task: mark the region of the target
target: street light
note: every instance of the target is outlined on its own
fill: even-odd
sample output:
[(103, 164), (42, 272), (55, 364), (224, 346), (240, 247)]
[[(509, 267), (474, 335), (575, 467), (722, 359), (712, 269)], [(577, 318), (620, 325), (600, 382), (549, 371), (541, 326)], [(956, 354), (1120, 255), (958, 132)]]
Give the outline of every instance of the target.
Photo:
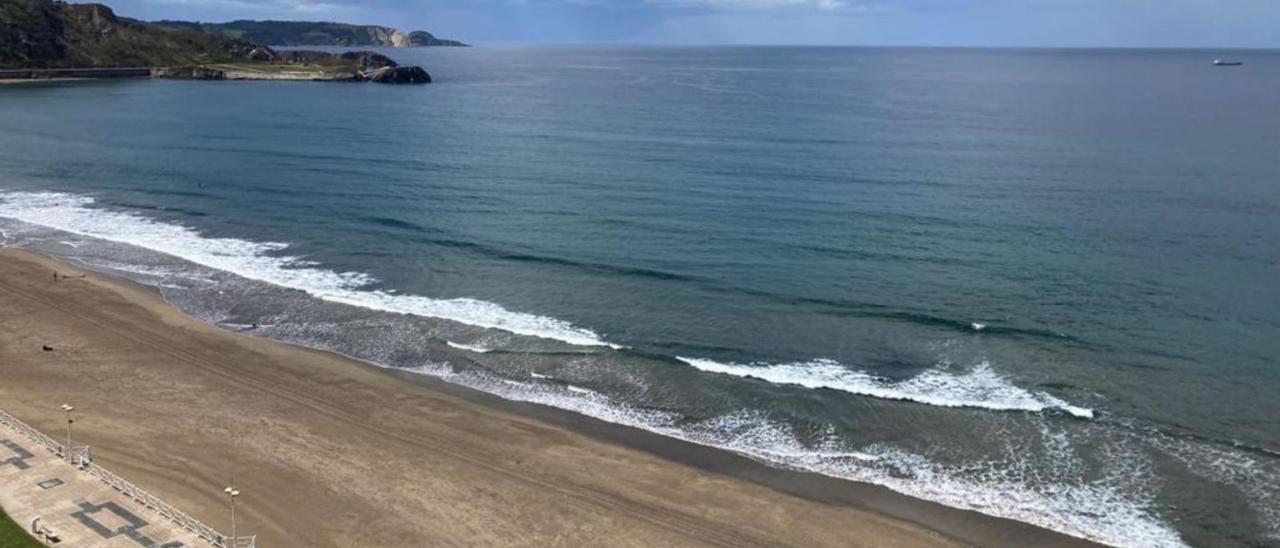
[(238, 534), (236, 522), (235, 505), (235, 500), (241, 494), (238, 490), (230, 486), (229, 486), (224, 489), (224, 493), (228, 494), (230, 501), (232, 529), (232, 547), (238, 547)]
[(67, 419), (67, 433), (66, 456), (67, 460), (73, 462), (74, 459), (72, 455), (72, 443), (71, 430), (73, 422), (72, 413), (74, 406), (67, 404), (61, 405), (61, 409), (65, 411)]

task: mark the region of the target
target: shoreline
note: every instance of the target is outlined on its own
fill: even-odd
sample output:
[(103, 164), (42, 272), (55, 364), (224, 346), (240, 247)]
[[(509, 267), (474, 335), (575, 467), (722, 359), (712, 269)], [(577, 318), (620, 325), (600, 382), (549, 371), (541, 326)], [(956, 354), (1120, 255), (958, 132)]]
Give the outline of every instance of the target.
[[(167, 303), (153, 288), (93, 271), (29, 250), (0, 246), (0, 281), (16, 266), (33, 267), (90, 274), (85, 280), (68, 280), (65, 285), (92, 285), (97, 292), (113, 292), (131, 306), (140, 308), (211, 345), (239, 345), (276, 354), (295, 371), (265, 371), (257, 364), (224, 364), (226, 373), (264, 373), (296, 388), (314, 382), (313, 378), (281, 378), (310, 371), (298, 362), (325, 360), (324, 379), (370, 391), (396, 402), (419, 396), (434, 400), (437, 407), (444, 406), (465, 425), (477, 419), (495, 422), (496, 428), (536, 430), (540, 435), (524, 441), (539, 453), (548, 437), (589, 452), (610, 454), (604, 462), (633, 460), (645, 464), (643, 481), (651, 484), (683, 478), (669, 485), (682, 490), (689, 481), (750, 494), (738, 504), (769, 506), (774, 514), (785, 512), (796, 518), (822, 513), (822, 519), (770, 523), (756, 540), (793, 541), (804, 545), (847, 544), (851, 535), (875, 545), (946, 545), (954, 542), (995, 546), (1094, 546), (1091, 542), (1027, 524), (913, 498), (879, 486), (771, 467), (744, 456), (537, 404), (513, 401), (410, 371), (384, 368), (335, 353), (232, 332), (188, 316)], [(565, 473), (575, 481), (596, 471), (610, 484), (636, 479), (629, 474), (635, 467), (622, 467), (626, 479), (609, 475), (619, 470), (582, 470), (586, 462), (562, 462), (553, 475)], [(169, 481), (184, 471), (169, 468), (164, 475), (148, 469), (147, 462), (122, 462), (121, 471)], [(368, 428), (391, 442), (404, 441), (435, 420), (414, 423), (403, 433)], [(754, 508), (720, 514), (747, 529), (761, 522)], [(686, 526), (690, 532), (680, 539), (708, 544), (725, 533)], [(683, 503), (692, 514), (710, 503), (726, 504), (710, 493), (702, 492)], [(386, 408), (386, 400), (360, 401), (368, 415), (398, 414), (399, 410)], [(315, 483), (318, 470), (296, 465), (290, 471), (298, 481)], [(615, 531), (619, 540), (646, 543), (637, 530)], [(560, 496), (554, 485), (543, 485), (531, 495), (535, 498)], [(289, 520), (281, 520), (277, 534), (291, 532)], [(217, 507), (217, 495), (197, 506)], [(323, 444), (348, 441), (319, 438), (309, 442)], [(323, 545), (345, 545), (342, 540), (325, 538)], [(729, 544), (754, 544), (751, 538), (739, 538)], [(32, 423), (47, 430), (50, 417)], [(441, 539), (458, 540), (457, 533), (442, 533)], [(15, 397), (6, 387), (0, 385), (0, 395)], [(593, 483), (587, 491), (593, 493), (606, 488)], [(31, 289), (51, 282), (30, 280)], [(627, 499), (627, 489), (611, 486)], [(168, 403), (155, 409), (173, 412)], [(488, 447), (480, 450), (505, 450), (509, 447)], [(147, 477), (130, 478), (145, 484)], [(262, 401), (249, 401), (245, 404), (264, 405)], [(276, 534), (263, 532), (265, 541)], [(464, 451), (459, 460), (473, 456)], [(411, 464), (397, 461), (387, 466)]]
[(1105, 545), (1054, 531), (1032, 524), (953, 507), (903, 494), (883, 486), (828, 476), (815, 472), (774, 467), (738, 453), (683, 440), (537, 403), (515, 401), (418, 373), (360, 363), (410, 383), (416, 383), (486, 406), (500, 409), (566, 428), (575, 433), (604, 442), (640, 451), (713, 474), (721, 474), (769, 488), (774, 491), (819, 503), (847, 506), (916, 525), (968, 545), (986, 546), (1095, 547)]

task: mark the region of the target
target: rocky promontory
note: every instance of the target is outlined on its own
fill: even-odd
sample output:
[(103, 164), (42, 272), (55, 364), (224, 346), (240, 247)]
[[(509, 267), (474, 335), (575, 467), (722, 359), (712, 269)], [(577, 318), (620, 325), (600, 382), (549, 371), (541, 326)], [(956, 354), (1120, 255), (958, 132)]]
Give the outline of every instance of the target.
[(245, 40), (201, 31), (155, 25), (117, 16), (111, 8), (100, 4), (68, 4), (51, 0), (0, 0), (0, 78), (47, 79), (74, 77), (109, 78), (129, 78), (146, 77), (209, 80), (300, 80), (424, 84), (432, 80), (424, 68), (403, 66), (381, 54), (363, 51), (336, 54), (316, 51), (278, 51), (270, 47)]
[(277, 52), (263, 45), (251, 51), (245, 62), (151, 68), (151, 77), (156, 78), (207, 80), (283, 80), (300, 81), (369, 82), (395, 84), (423, 84), (431, 82), (431, 77), (423, 68), (416, 66), (401, 66), (384, 55), (366, 51), (337, 54), (316, 51), (296, 50)]

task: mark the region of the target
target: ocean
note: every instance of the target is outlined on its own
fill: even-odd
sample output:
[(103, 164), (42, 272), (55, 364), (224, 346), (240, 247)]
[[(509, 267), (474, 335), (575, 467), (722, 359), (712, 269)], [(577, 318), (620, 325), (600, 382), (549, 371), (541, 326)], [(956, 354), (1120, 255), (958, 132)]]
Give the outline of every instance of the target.
[[(1280, 51), (542, 47), (389, 50), (395, 60), (425, 65), (437, 82), (424, 87), (268, 82), (101, 81), (0, 87), (0, 242), (42, 251), (153, 286), (187, 312), (232, 330), (341, 352), (389, 368), (407, 369), (515, 400), (539, 403), (749, 456), (771, 465), (882, 485), (906, 494), (1122, 546), (1280, 546)], [(1214, 57), (1239, 58), (1242, 67), (1211, 67)]]

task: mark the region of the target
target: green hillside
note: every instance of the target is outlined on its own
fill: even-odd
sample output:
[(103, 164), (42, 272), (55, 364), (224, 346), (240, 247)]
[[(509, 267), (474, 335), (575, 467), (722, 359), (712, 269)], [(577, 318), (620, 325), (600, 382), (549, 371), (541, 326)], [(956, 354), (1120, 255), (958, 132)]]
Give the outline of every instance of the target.
[(103, 67), (178, 65), (236, 61), (244, 58), (254, 47), (253, 43), (216, 34), (152, 25), (126, 18), (117, 17), (109, 7), (98, 4), (65, 4), (48, 0), (0, 0), (0, 67), (20, 68)]

